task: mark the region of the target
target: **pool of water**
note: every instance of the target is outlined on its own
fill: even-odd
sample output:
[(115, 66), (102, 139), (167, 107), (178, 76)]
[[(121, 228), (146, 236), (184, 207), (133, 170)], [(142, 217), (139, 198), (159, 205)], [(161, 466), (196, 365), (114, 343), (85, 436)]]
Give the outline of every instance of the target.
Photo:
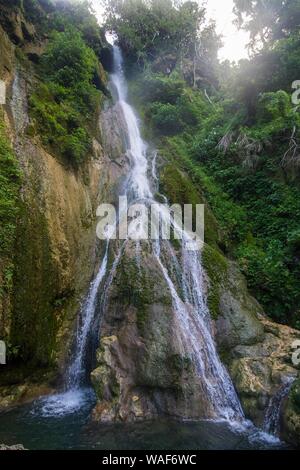
[(175, 450), (252, 449), (278, 449), (287, 448), (279, 440), (260, 431), (248, 422), (241, 425), (230, 425), (226, 422), (201, 421), (197, 422), (180, 422), (172, 420), (166, 420), (129, 424), (91, 424), (90, 413), (94, 403), (94, 396), (90, 388), (64, 394), (59, 394), (37, 400), (35, 402), (18, 407), (0, 414), (0, 443), (11, 444), (22, 443), (26, 449), (88, 449), (111, 450)]

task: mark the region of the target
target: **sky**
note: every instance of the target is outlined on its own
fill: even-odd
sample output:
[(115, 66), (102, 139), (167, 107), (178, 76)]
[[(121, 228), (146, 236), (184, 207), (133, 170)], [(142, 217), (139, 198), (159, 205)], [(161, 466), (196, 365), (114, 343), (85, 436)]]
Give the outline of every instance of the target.
[(233, 23), (234, 17), (233, 12), (232, 12), (234, 4), (233, 0), (207, 0), (207, 7), (208, 16), (215, 20), (218, 34), (222, 34), (223, 38), (224, 47), (219, 50), (219, 58), (222, 60), (228, 59), (232, 61), (238, 61), (239, 59), (248, 57), (247, 45), (249, 42), (249, 34), (245, 31), (237, 29)]
[[(232, 24), (234, 17), (232, 12), (234, 3), (233, 0), (207, 0), (206, 5), (208, 16), (216, 21), (217, 32), (223, 36), (224, 47), (220, 49), (219, 54), (220, 61), (228, 59), (231, 61), (238, 61), (239, 59), (248, 57), (248, 52), (246, 46), (249, 41), (249, 35), (247, 32), (239, 30)], [(101, 16), (101, 9), (99, 6), (99, 0), (93, 0), (94, 7), (100, 18)], [(204, 1), (199, 0), (201, 5)]]

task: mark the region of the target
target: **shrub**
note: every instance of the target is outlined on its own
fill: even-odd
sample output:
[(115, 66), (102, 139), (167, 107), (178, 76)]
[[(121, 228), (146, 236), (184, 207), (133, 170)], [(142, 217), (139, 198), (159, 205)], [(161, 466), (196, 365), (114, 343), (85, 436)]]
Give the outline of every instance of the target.
[(37, 88), (29, 100), (31, 116), (33, 117), (36, 129), (41, 137), (42, 141), (46, 146), (50, 146), (56, 153), (61, 155), (73, 164), (77, 164), (83, 161), (91, 147), (91, 139), (87, 127), (97, 108), (100, 94), (92, 83), (97, 69), (97, 60), (93, 51), (86, 45), (81, 36), (76, 30), (71, 28), (64, 32), (54, 34), (41, 61), (41, 75), (44, 80)]
[(180, 118), (180, 115), (177, 107), (171, 104), (153, 103), (150, 108), (150, 114), (152, 122), (155, 128), (160, 134), (165, 135), (173, 135), (183, 130), (183, 124)]
[(92, 49), (87, 46), (82, 38), (81, 34), (71, 27), (64, 32), (59, 33), (55, 32), (52, 37), (46, 50), (42, 57), (42, 61), (43, 73), (48, 80), (61, 85), (67, 88), (72, 88), (78, 83), (84, 82), (89, 83), (92, 77), (96, 67), (96, 57)]
[(158, 75), (148, 74), (144, 75), (143, 74), (140, 91), (140, 96), (144, 101), (152, 103), (154, 102), (169, 103), (175, 105), (177, 100), (181, 95), (183, 91), (184, 87), (184, 82), (178, 79), (174, 79)]
[(0, 117), (0, 257), (11, 255), (12, 245), (14, 240), (15, 230), (15, 222), (18, 211), (18, 192), (20, 184), (20, 180), (21, 176), (17, 161), (5, 134), (3, 121)]
[(291, 107), (291, 97), (285, 92), (281, 90), (275, 92), (263, 93), (260, 97), (258, 103), (258, 109), (257, 113), (259, 121), (267, 122), (273, 119), (276, 119), (280, 117), (286, 117)]
[(198, 112), (196, 104), (191, 100), (187, 94), (184, 94), (177, 99), (176, 103), (180, 117), (185, 126), (193, 126), (197, 125), (198, 121)]

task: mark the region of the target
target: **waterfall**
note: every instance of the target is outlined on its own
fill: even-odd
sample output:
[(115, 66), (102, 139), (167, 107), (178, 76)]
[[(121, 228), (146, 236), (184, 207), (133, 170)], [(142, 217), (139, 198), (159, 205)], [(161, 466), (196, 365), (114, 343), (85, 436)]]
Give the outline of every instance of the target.
[[(167, 241), (157, 241), (152, 243), (152, 249), (170, 292), (176, 321), (176, 340), (183, 355), (188, 356), (194, 365), (203, 392), (206, 396), (210, 406), (210, 413), (217, 418), (233, 420), (238, 419), (243, 419), (243, 412), (233, 385), (228, 373), (218, 357), (215, 343), (212, 334), (212, 327), (209, 313), (204, 294), (204, 277), (201, 262), (201, 253), (187, 250), (185, 242), (190, 238), (188, 234), (184, 233), (181, 249), (181, 264), (177, 258), (171, 244)], [(157, 152), (153, 155), (151, 163), (147, 158), (147, 146), (140, 135), (139, 124), (133, 109), (127, 102), (127, 87), (122, 65), (122, 55), (118, 46), (113, 43), (114, 65), (114, 72), (111, 77), (116, 93), (116, 97), (122, 109), (128, 132), (128, 152), (132, 162), (132, 169), (128, 182), (126, 192), (131, 199), (143, 201), (148, 205), (157, 203), (154, 198), (148, 173), (152, 174), (152, 179), (157, 181), (156, 166)], [(176, 285), (172, 278), (172, 272), (179, 272), (180, 286)], [(162, 218), (167, 217), (167, 212), (164, 205), (160, 205), (160, 214)], [(148, 163), (152, 165), (148, 169)], [(179, 292), (183, 293), (182, 298)]]
[(60, 416), (75, 413), (85, 408), (89, 408), (94, 399), (94, 394), (90, 387), (87, 386), (88, 382), (87, 377), (88, 372), (87, 367), (87, 357), (91, 346), (93, 334), (93, 326), (97, 310), (97, 300), (99, 289), (105, 277), (107, 271), (109, 242), (107, 242), (104, 255), (97, 274), (92, 282), (87, 296), (80, 310), (75, 340), (74, 350), (72, 355), (72, 359), (66, 373), (65, 388), (64, 392), (55, 394), (49, 397), (43, 398), (38, 402), (37, 406), (33, 409), (33, 413), (41, 414), (45, 417)]
[(295, 378), (291, 377), (287, 377), (286, 379), (275, 395), (270, 399), (266, 412), (264, 420), (263, 427), (264, 431), (273, 435), (278, 436), (280, 432), (280, 416), (283, 403), (284, 400), (287, 396), (291, 388)]
[(89, 292), (78, 319), (79, 323), (77, 327), (75, 346), (74, 359), (71, 363), (67, 373), (67, 385), (68, 389), (79, 388), (85, 380), (86, 372), (85, 362), (86, 358), (87, 350), (89, 343), (89, 339), (92, 332), (92, 326), (94, 321), (97, 296), (101, 283), (106, 274), (107, 268), (109, 243), (107, 242), (103, 259), (98, 272), (90, 287)]
[(138, 199), (142, 200), (144, 199), (153, 200), (153, 195), (150, 186), (150, 182), (147, 173), (148, 169), (147, 152), (147, 146), (141, 137), (139, 127), (138, 120), (131, 106), (126, 102), (127, 94), (127, 87), (125, 77), (124, 78), (122, 55), (119, 47), (113, 45), (114, 61), (114, 73), (110, 76), (116, 92), (116, 97), (122, 110), (127, 128), (128, 145), (127, 152), (129, 157), (132, 162), (132, 166), (126, 188), (126, 193), (129, 199)]
[[(242, 421), (244, 417), (236, 392), (226, 369), (219, 359), (213, 337), (211, 320), (204, 293), (204, 275), (201, 263), (201, 252), (187, 250), (187, 243), (190, 239), (190, 235), (184, 232), (179, 255), (174, 252), (171, 242), (164, 240), (149, 241), (154, 256), (164, 278), (171, 297), (175, 319), (175, 333), (176, 343), (183, 357), (188, 357), (192, 363), (201, 391), (208, 404), (207, 416), (234, 421)], [(129, 240), (125, 240), (118, 248), (112, 267), (108, 271), (108, 255), (111, 242), (107, 241), (104, 255), (97, 275), (91, 284), (88, 295), (80, 311), (72, 361), (67, 373), (67, 389), (65, 393), (48, 398), (44, 404), (44, 414), (73, 412), (78, 404), (77, 400), (82, 400), (82, 391), (85, 383), (87, 356), (95, 323), (99, 324), (99, 318), (107, 300), (107, 292), (113, 280), (114, 273), (123, 253), (123, 248)], [(129, 203), (142, 202), (147, 205), (158, 204), (162, 220), (169, 214), (166, 206), (155, 201), (153, 187), (158, 179), (156, 168), (157, 152), (153, 153), (149, 162), (148, 155), (148, 147), (141, 137), (138, 119), (133, 109), (127, 102), (127, 86), (122, 64), (122, 55), (118, 46), (113, 43), (114, 69), (111, 78), (116, 100), (122, 111), (127, 128), (127, 152), (131, 165), (124, 191)], [(136, 256), (139, 256), (140, 243), (136, 241)], [(97, 301), (101, 287), (101, 303)], [(178, 230), (174, 221), (173, 228)]]

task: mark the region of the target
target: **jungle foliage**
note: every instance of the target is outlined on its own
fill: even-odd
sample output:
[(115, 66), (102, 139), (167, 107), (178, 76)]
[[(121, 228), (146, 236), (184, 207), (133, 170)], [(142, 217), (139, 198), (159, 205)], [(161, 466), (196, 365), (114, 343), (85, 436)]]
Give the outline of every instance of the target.
[(98, 63), (94, 51), (86, 45), (80, 33), (70, 26), (66, 31), (53, 33), (46, 50), (41, 59), (40, 70), (42, 81), (30, 98), (30, 110), (37, 130), (44, 144), (50, 146), (73, 164), (77, 164), (83, 161), (91, 148), (91, 138), (87, 129), (87, 125), (98, 108), (99, 100), (99, 92), (93, 82), (93, 78), (96, 74)]
[(30, 115), (32, 119), (32, 124), (29, 128), (29, 133), (39, 135), (44, 145), (66, 163), (77, 166), (85, 160), (90, 153), (92, 138), (96, 131), (94, 127), (95, 117), (101, 103), (101, 97), (106, 91), (106, 76), (101, 64), (101, 57), (106, 46), (103, 30), (99, 26), (90, 1), (23, 0), (16, 1), (16, 5), (21, 11), (27, 21), (35, 25), (35, 33), (45, 46), (42, 55), (34, 55), (33, 61), (37, 73), (38, 81), (30, 97)]

